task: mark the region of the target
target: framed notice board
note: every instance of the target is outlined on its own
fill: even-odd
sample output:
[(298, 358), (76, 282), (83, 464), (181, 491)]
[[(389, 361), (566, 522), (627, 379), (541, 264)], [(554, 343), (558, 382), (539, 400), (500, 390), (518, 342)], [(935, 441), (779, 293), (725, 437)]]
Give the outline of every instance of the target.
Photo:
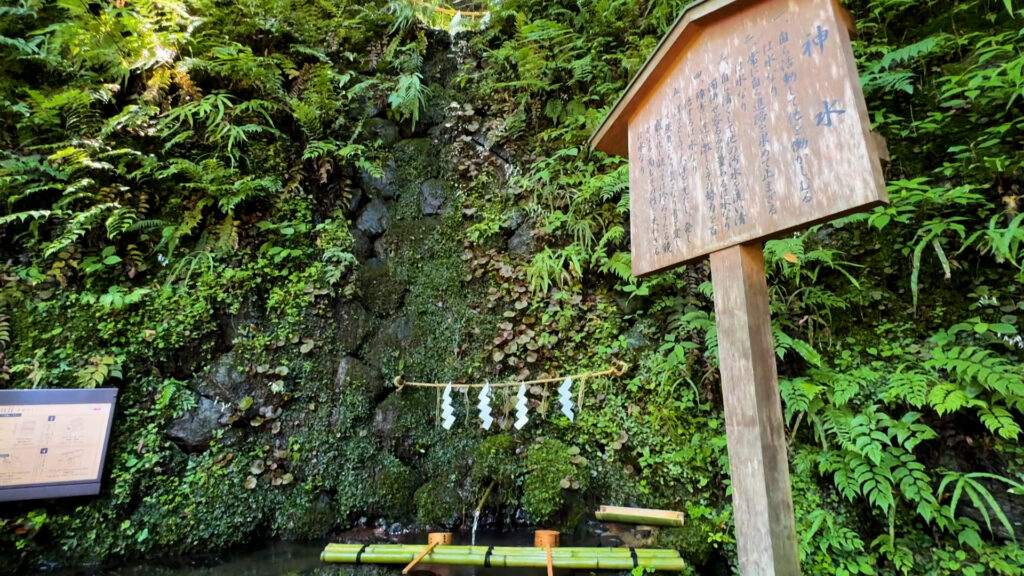
[(0, 390), (0, 501), (24, 500), (98, 494), (118, 389), (37, 389), (33, 390)]

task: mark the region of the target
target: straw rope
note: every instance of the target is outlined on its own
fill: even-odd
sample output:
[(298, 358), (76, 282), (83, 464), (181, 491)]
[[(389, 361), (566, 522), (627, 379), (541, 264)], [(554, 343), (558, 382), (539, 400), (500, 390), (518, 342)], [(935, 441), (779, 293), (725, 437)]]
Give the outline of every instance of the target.
[(485, 12), (464, 11), (440, 7), (432, 5), (427, 2), (420, 0), (412, 0), (412, 4), (430, 9), (448, 15), (460, 15), (464, 17), (476, 18), (484, 16)]
[(492, 388), (507, 387), (517, 387), (521, 385), (548, 384), (560, 382), (568, 378), (581, 382), (589, 378), (610, 375), (620, 376), (626, 373), (630, 365), (620, 361), (614, 361), (611, 368), (598, 371), (589, 372), (567, 376), (559, 376), (530, 380), (510, 380), (506, 382), (488, 383), (490, 382), (457, 384), (450, 382), (425, 382), (405, 381), (403, 376), (395, 376), (394, 383), (398, 392), (407, 387), (444, 388), (450, 384), (455, 389), (481, 388), (488, 385)]

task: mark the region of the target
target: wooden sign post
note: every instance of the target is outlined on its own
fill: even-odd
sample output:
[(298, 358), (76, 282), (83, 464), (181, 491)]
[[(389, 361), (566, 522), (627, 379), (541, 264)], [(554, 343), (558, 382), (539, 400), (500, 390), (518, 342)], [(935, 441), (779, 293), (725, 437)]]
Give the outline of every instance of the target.
[(853, 19), (833, 0), (708, 0), (689, 5), (591, 139), (594, 149), (630, 157), (632, 267), (637, 277), (710, 256), (718, 332), (721, 373), (740, 567), (743, 575), (799, 575), (795, 526), (763, 260), (763, 241), (887, 201), (877, 139), (872, 133), (849, 39)]

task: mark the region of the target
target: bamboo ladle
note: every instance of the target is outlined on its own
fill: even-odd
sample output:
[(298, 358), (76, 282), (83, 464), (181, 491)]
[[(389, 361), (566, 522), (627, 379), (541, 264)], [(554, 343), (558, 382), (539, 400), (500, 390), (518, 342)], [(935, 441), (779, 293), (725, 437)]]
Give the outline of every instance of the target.
[(452, 545), (452, 533), (428, 533), (428, 546), (421, 552), (402, 570), (402, 574), (408, 574), (411, 569), (436, 547), (440, 545)]
[(546, 552), (547, 568), (547, 572), (548, 576), (553, 576), (553, 562), (551, 548), (559, 546), (560, 538), (560, 534), (558, 531), (546, 530), (539, 530), (535, 532), (535, 546), (539, 548), (544, 548)]

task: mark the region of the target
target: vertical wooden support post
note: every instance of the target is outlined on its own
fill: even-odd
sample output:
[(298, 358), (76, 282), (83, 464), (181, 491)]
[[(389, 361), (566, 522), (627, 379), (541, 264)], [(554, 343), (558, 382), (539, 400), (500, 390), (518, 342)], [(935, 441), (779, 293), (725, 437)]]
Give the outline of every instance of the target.
[(768, 294), (761, 242), (755, 242), (732, 247), (710, 254), (719, 346), (719, 354), (740, 572), (745, 576), (796, 576), (800, 574), (787, 455), (773, 344)]

